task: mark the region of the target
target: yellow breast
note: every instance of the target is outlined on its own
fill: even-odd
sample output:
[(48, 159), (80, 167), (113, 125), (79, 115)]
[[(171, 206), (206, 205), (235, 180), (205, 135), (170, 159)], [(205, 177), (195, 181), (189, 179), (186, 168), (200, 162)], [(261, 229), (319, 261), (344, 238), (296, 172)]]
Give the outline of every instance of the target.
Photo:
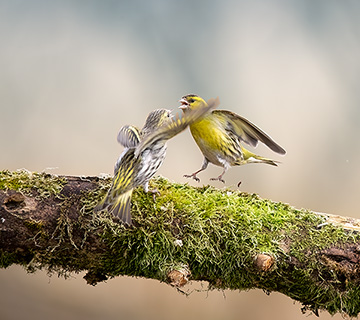
[(211, 162), (217, 165), (221, 165), (225, 160), (231, 164), (235, 162), (241, 155), (240, 145), (237, 139), (232, 139), (226, 129), (226, 120), (211, 114), (201, 120), (190, 125), (190, 129), (195, 141), (206, 158)]
[(190, 125), (190, 130), (195, 140), (199, 146), (204, 145), (209, 148), (217, 149), (220, 144), (221, 136), (223, 135), (222, 128), (212, 119), (207, 117), (199, 121), (194, 123)]
[(220, 165), (219, 161), (219, 157), (223, 157), (224, 144), (226, 146), (226, 134), (224, 126), (222, 126), (218, 119), (210, 114), (210, 115), (190, 125), (190, 130), (192, 134), (195, 141), (205, 157), (211, 162), (217, 165)]

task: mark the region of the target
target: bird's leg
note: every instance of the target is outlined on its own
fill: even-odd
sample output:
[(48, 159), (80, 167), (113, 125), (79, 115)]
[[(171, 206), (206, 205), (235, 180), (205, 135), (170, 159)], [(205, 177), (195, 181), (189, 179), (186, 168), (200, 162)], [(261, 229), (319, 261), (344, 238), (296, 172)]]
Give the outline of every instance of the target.
[(201, 168), (197, 171), (192, 174), (188, 175), (184, 175), (184, 177), (189, 178), (193, 178), (195, 181), (200, 182), (200, 180), (197, 176), (198, 173), (206, 169), (208, 165), (209, 161), (205, 158), (204, 159), (203, 164)]
[(201, 169), (189, 175), (184, 175), (184, 177), (189, 178), (193, 178), (195, 181), (200, 182), (200, 180), (197, 176), (198, 173), (204, 170), (204, 169), (201, 168)]
[(223, 176), (226, 172), (228, 168), (225, 166), (224, 167), (223, 172), (219, 176), (215, 178), (211, 178), (210, 180), (213, 181), (220, 181), (224, 183), (225, 183), (225, 180), (223, 180)]
[(153, 197), (153, 200), (156, 201), (156, 195), (160, 196), (160, 193), (157, 189), (149, 190), (149, 181), (148, 181), (144, 183), (143, 187), (145, 192), (147, 193), (151, 193)]

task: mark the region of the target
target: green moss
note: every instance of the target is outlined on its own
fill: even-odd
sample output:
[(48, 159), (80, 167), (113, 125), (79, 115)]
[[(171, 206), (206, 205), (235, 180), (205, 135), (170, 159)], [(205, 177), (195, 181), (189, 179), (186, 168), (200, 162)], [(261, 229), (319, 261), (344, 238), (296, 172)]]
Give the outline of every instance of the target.
[(13, 264), (18, 262), (17, 258), (15, 253), (11, 253), (0, 251), (0, 267), (2, 268), (6, 268)]
[(18, 264), (24, 266), (26, 269), (29, 264), (29, 262), (33, 259), (34, 255), (30, 252), (27, 252), (20, 249), (18, 249), (14, 252), (8, 252), (1, 250), (0, 251), (0, 268), (6, 268), (12, 265), (13, 264)]
[(80, 199), (80, 213), (85, 215), (88, 214), (93, 214), (93, 210), (94, 208), (100, 201), (105, 195), (110, 187), (112, 179), (110, 177), (106, 178), (100, 178), (98, 181), (98, 188), (91, 190), (82, 192), (82, 195)]
[[(359, 281), (343, 274), (341, 270), (332, 269), (329, 273), (329, 267), (319, 259), (319, 253), (330, 246), (341, 248), (347, 245), (360, 242), (360, 235), (329, 224), (324, 226), (325, 218), (306, 210), (299, 210), (283, 203), (262, 199), (256, 195), (225, 189), (221, 190), (208, 186), (197, 188), (171, 182), (160, 177), (151, 180), (150, 188), (158, 189), (161, 194), (154, 203), (151, 194), (145, 194), (141, 187), (134, 190), (132, 201), (132, 214), (135, 227), (127, 228), (114, 221), (108, 212), (94, 213), (93, 209), (110, 187), (111, 179), (98, 180), (98, 188), (85, 191), (76, 199), (63, 199), (60, 216), (45, 252), (37, 255), (35, 260), (47, 265), (48, 269), (63, 272), (88, 270), (87, 280), (92, 284), (110, 277), (121, 275), (141, 276), (166, 281), (169, 271), (184, 267), (191, 270), (191, 280), (208, 280), (211, 289), (223, 289), (246, 290), (252, 288), (260, 288), (267, 292), (279, 291), (302, 303), (310, 310), (324, 309), (331, 313), (344, 312), (354, 317), (360, 312), (359, 291)], [(33, 174), (1, 172), (0, 177), (0, 188), (11, 188), (2, 184), (1, 174), (12, 177), (11, 187), (26, 192), (31, 189), (29, 180)], [(263, 252), (274, 258), (275, 262), (268, 272), (262, 272), (254, 268), (254, 259)], [(64, 182), (54, 177), (40, 176), (45, 181), (46, 187), (37, 186), (43, 193), (60, 191)], [(90, 237), (100, 237), (102, 250), (92, 251), (85, 248)], [(77, 219), (69, 218), (67, 211), (73, 201), (79, 201), (79, 214)], [(26, 226), (35, 233), (42, 230), (42, 226), (35, 221), (28, 221)], [(2, 255), (1, 260), (4, 266), (10, 263), (12, 256)], [(74, 242), (74, 232), (80, 241)]]
[[(103, 236), (109, 247), (102, 260), (104, 270), (111, 276), (124, 274), (154, 278), (165, 281), (168, 272), (180, 265), (188, 266), (193, 280), (208, 280), (211, 288), (226, 288), (244, 290), (256, 287), (269, 291), (277, 290), (309, 306), (311, 310), (324, 309), (332, 313), (342, 310), (350, 314), (354, 314), (350, 305), (343, 305), (346, 298), (343, 294), (345, 287), (340, 290), (338, 284), (342, 275), (330, 275), (325, 272), (329, 269), (318, 262), (318, 253), (330, 245), (341, 246), (347, 243), (354, 243), (360, 240), (359, 236), (335, 226), (329, 225), (318, 228), (326, 219), (305, 210), (298, 210), (286, 204), (262, 199), (255, 195), (229, 190), (219, 190), (209, 186), (197, 188), (170, 182), (162, 177), (151, 180), (150, 187), (158, 189), (161, 194), (154, 203), (151, 199), (151, 195), (145, 194), (141, 188), (135, 190), (132, 201), (132, 213), (136, 227), (127, 229), (116, 224), (106, 229)], [(266, 253), (275, 258), (275, 266), (267, 274), (258, 272), (252, 267), (254, 259), (259, 253)], [(297, 261), (300, 267), (287, 270), (289, 258)], [(315, 278), (323, 278), (324, 282), (314, 283)], [(356, 311), (360, 312), (360, 306), (358, 301)]]
[(58, 195), (61, 191), (63, 187), (66, 183), (66, 179), (45, 173), (40, 173), (30, 172), (24, 169), (12, 172), (7, 170), (0, 171), (0, 189), (5, 190), (14, 190), (19, 191), (26, 194), (31, 194), (35, 189), (41, 198), (45, 198), (51, 195)]

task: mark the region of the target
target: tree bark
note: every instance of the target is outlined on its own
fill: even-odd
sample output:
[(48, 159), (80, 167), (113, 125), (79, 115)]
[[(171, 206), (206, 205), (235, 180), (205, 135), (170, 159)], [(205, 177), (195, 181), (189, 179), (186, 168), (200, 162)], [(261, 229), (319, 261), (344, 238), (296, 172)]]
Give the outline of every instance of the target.
[(296, 209), (286, 204), (262, 199), (256, 195), (230, 190), (221, 190), (208, 186), (198, 188), (172, 183), (161, 177), (151, 180), (151, 186), (161, 191), (155, 202), (152, 197), (139, 188), (133, 193), (132, 208), (134, 227), (128, 228), (116, 221), (106, 212), (93, 213), (93, 208), (105, 194), (111, 182), (111, 178), (59, 176), (23, 171), (1, 171), (0, 176), (0, 267), (5, 268), (12, 264), (22, 264), (28, 272), (43, 268), (65, 275), (74, 272), (86, 271), (85, 279), (91, 285), (119, 275), (140, 276), (159, 280), (180, 288), (191, 280), (206, 280), (211, 289), (230, 289), (245, 290), (258, 287), (266, 292), (278, 291), (304, 304), (303, 310), (310, 310), (317, 314), (319, 310), (326, 310), (332, 314), (339, 312), (357, 317), (360, 309), (360, 220)]

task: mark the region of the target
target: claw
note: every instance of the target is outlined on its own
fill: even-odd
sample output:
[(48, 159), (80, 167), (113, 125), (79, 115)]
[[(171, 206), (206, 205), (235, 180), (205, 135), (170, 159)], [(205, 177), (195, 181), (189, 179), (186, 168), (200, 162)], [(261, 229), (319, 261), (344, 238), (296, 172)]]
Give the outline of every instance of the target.
[(224, 183), (225, 185), (225, 180), (222, 179), (222, 175), (218, 176), (220, 177), (214, 178), (210, 178), (211, 181), (219, 181)]
[(200, 179), (196, 176), (195, 172), (194, 174), (188, 175), (184, 175), (184, 177), (189, 178), (193, 178), (195, 181), (200, 182)]

